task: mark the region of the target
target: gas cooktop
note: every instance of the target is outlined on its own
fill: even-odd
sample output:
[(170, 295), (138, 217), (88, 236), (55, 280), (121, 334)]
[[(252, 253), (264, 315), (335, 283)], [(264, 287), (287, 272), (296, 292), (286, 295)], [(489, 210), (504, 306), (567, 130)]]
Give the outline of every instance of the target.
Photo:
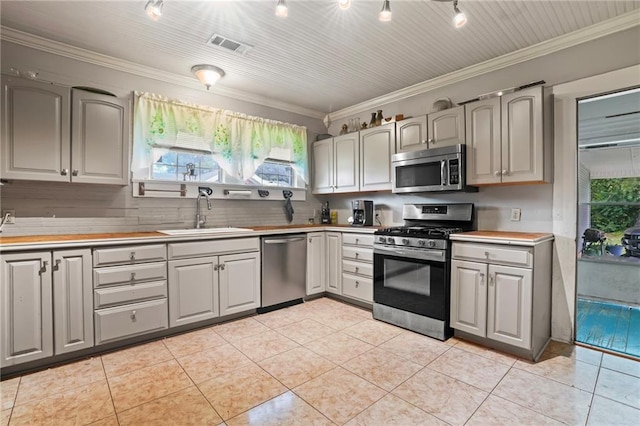
[(397, 227), (384, 228), (375, 232), (375, 234), (380, 235), (406, 237), (430, 238), (433, 239), (447, 239), (450, 234), (463, 232), (463, 229), (459, 227), (424, 226), (423, 226), (401, 226)]

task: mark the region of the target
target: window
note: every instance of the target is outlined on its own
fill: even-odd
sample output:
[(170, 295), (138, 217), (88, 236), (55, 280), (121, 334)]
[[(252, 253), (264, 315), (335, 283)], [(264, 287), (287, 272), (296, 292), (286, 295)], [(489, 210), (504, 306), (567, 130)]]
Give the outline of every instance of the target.
[(154, 158), (159, 158), (152, 164), (151, 171), (151, 178), (155, 180), (171, 180), (186, 181), (209, 182), (221, 182), (221, 169), (212, 157), (210, 153), (205, 153), (183, 149), (168, 149), (154, 148)]

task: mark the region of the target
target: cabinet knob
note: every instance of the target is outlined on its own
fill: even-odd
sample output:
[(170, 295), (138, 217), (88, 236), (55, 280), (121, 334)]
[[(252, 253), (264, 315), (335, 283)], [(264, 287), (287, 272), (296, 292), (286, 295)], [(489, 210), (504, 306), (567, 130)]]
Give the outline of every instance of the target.
[(130, 281), (134, 281), (136, 277), (136, 273), (134, 272), (133, 271), (130, 275)]
[(355, 287), (358, 288), (359, 286), (359, 281), (356, 281), (355, 283)]
[(428, 141), (429, 144), (434, 144), (436, 143), (435, 139), (431, 138), (429, 138)]
[(494, 175), (496, 176), (500, 176), (500, 171), (496, 170), (495, 172), (494, 170)]
[(421, 144), (427, 144), (427, 140), (423, 140), (422, 139)]
[(358, 273), (359, 271), (359, 267), (355, 267), (355, 272)]
[(359, 244), (359, 239), (355, 238), (357, 239), (355, 241), (356, 245)]
[(490, 253), (487, 251), (484, 252), (485, 257), (489, 258), (490, 257)]
[(137, 311), (135, 310), (133, 310), (131, 315), (131, 319), (134, 323), (137, 320), (136, 315)]
[(508, 170), (504, 169), (503, 171), (502, 169), (502, 175), (507, 175), (509, 174)]
[(58, 271), (60, 268), (61, 259), (56, 259), (54, 264), (52, 268), (53, 271)]
[(135, 254), (135, 252), (131, 252), (130, 255), (130, 259), (131, 261), (135, 261), (136, 252)]
[(219, 270), (219, 266), (221, 265), (216, 265), (218, 264), (214, 265), (214, 271), (218, 271)]
[(309, 243), (312, 243), (312, 238), (309, 238), (308, 242), (309, 240)]
[(224, 270), (225, 268), (225, 264), (220, 264), (219, 267), (220, 270)]
[(358, 258), (359, 257), (359, 253), (356, 252), (355, 254), (355, 258)]
[(79, 173), (77, 169), (74, 169), (72, 172), (72, 176), (78, 176), (78, 172)]
[(61, 171), (61, 175), (64, 176), (68, 175), (69, 170), (67, 169), (62, 169)]
[(480, 278), (480, 285), (483, 285), (485, 278), (485, 274), (483, 273), (481, 273), (479, 274)]
[(491, 286), (492, 287), (494, 283), (494, 276), (490, 274), (489, 277), (489, 286)]

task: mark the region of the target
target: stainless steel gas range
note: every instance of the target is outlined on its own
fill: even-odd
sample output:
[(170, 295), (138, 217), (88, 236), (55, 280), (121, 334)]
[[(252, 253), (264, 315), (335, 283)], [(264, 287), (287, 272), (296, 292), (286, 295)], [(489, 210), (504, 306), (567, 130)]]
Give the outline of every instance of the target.
[(373, 317), (444, 341), (453, 335), (453, 331), (449, 326), (450, 300), (450, 270), (451, 246), (448, 236), (453, 233), (475, 230), (473, 204), (404, 204), (403, 209), (404, 226), (382, 229), (375, 232), (374, 249), (374, 294)]

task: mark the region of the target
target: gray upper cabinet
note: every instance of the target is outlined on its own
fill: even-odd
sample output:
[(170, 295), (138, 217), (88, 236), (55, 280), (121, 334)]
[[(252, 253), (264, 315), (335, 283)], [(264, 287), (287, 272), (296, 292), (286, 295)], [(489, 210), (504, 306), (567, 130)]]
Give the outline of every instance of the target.
[(359, 190), (359, 135), (357, 132), (339, 136), (329, 139), (313, 142), (313, 193), (317, 194), (326, 193), (330, 193), (351, 192)]
[(29, 180), (70, 181), (70, 141), (69, 126), (70, 96), (69, 89), (38, 81), (28, 80), (3, 75), (1, 79), (2, 85), (2, 157), (0, 175), (3, 179), (24, 179)]
[(334, 180), (333, 170), (334, 166), (333, 157), (333, 139), (324, 139), (313, 143), (312, 147), (313, 157), (313, 184), (312, 191), (314, 194), (329, 193), (333, 192), (334, 185), (333, 178)]
[(28, 80), (2, 75), (2, 157), (0, 175), (3, 179), (13, 179), (70, 182), (126, 185), (128, 180), (128, 166), (130, 139), (130, 109), (128, 100), (59, 86), (39, 81)]
[(427, 118), (426, 114), (421, 116), (400, 121), (396, 123), (396, 144), (397, 152), (402, 152), (413, 151), (427, 148)]
[(501, 112), (501, 99), (497, 97), (475, 102), (465, 105), (466, 111), (466, 136), (467, 183), (476, 185), (497, 183), (501, 183), (501, 175), (495, 171), (501, 170), (501, 121), (500, 116)]
[(427, 115), (428, 127), (428, 134), (429, 136), (428, 145), (430, 149), (465, 143), (465, 122), (464, 107), (460, 106), (433, 113)]
[(379, 190), (390, 190), (392, 183), (391, 157), (395, 152), (396, 145), (395, 130), (395, 123), (388, 124), (360, 131), (360, 159), (361, 163), (360, 172), (360, 191)]

